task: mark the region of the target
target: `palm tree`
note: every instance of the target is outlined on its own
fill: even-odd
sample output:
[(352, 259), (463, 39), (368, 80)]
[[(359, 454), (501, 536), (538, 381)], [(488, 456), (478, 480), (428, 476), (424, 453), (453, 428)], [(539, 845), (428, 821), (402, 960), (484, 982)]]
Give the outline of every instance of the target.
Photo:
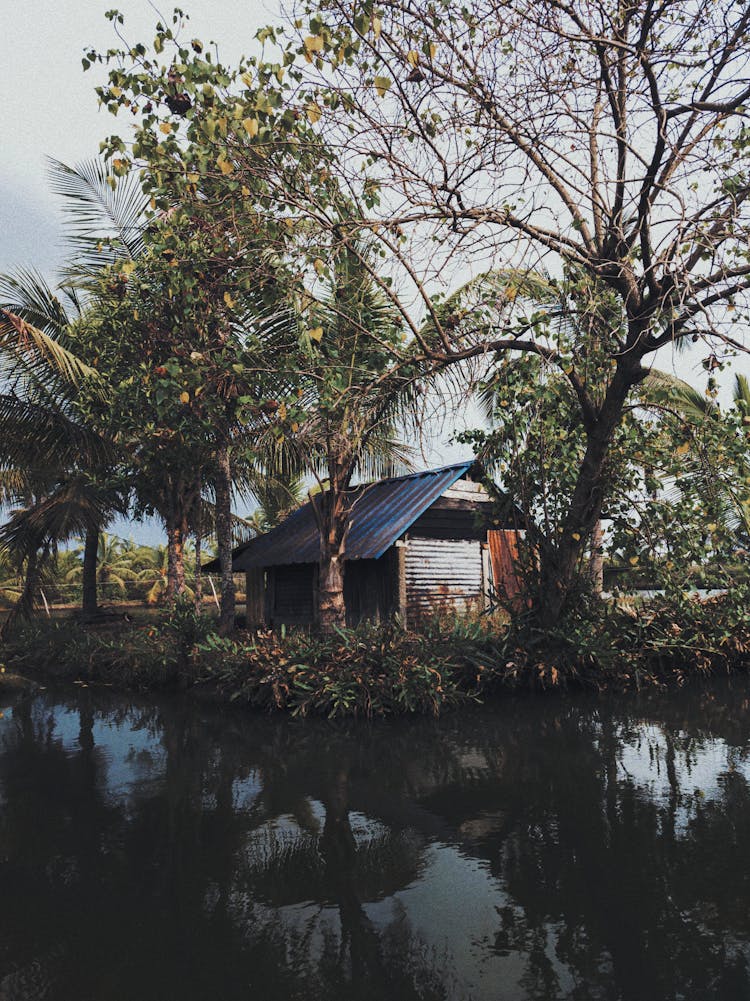
[[(675, 413), (695, 427), (720, 416), (720, 406), (713, 395), (702, 393), (688, 383), (668, 373), (654, 371), (650, 374), (644, 403)], [(745, 539), (750, 539), (750, 492), (747, 488), (750, 478), (750, 460), (736, 462), (734, 468), (702, 474), (706, 480), (704, 489), (707, 494), (722, 489), (729, 504), (731, 525), (741, 533)], [(735, 374), (732, 398), (733, 407), (744, 425), (750, 424), (750, 381), (743, 374)]]
[(356, 476), (365, 479), (387, 476), (411, 467), (413, 449), (404, 443), (401, 431), (408, 423), (418, 436), (422, 373), (405, 347), (401, 324), (393, 308), (373, 279), (368, 265), (373, 252), (366, 247), (341, 247), (333, 258), (330, 277), (323, 295), (312, 303), (305, 315), (308, 329), (302, 340), (300, 399), (301, 419), (285, 440), (295, 452), (296, 469), (312, 471), (322, 489), (311, 498), (320, 536), (319, 589), (319, 624), (324, 632), (345, 625), (344, 584), (346, 538), (352, 510), (351, 487)]
[(13, 606), (21, 596), (23, 584), (22, 577), (18, 574), (15, 562), (5, 549), (0, 548), (0, 606)]
[[(97, 563), (97, 581), (100, 588), (116, 589), (123, 595), (127, 595), (127, 584), (138, 579), (138, 575), (134, 566), (136, 554), (135, 547), (101, 530), (98, 536)], [(83, 565), (79, 563), (68, 572), (66, 579), (70, 582), (76, 582), (83, 578)]]
[(99, 374), (77, 356), (77, 331), (98, 307), (86, 293), (83, 279), (122, 257), (132, 258), (141, 252), (145, 199), (131, 179), (112, 189), (104, 163), (93, 159), (74, 168), (52, 160), (53, 187), (62, 197), (69, 219), (68, 238), (76, 257), (54, 291), (36, 272), (26, 269), (0, 277), (0, 370), (4, 391), (0, 396), (0, 468), (15, 478), (15, 489), (5, 494), (4, 501), (17, 508), (0, 534), (26, 565), (27, 586), (18, 608), (19, 615), (29, 609), (39, 568), (38, 553), (50, 554), (57, 543), (79, 534), (85, 537), (83, 561), (83, 610), (90, 615), (97, 610), (96, 573), (99, 530), (114, 514), (126, 511), (128, 486), (119, 473), (116, 449), (79, 406), (78, 391), (84, 384), (95, 397), (103, 386)]
[[(97, 393), (98, 375), (72, 353), (69, 332), (81, 320), (82, 307), (75, 289), (61, 285), (59, 299), (41, 276), (26, 270), (13, 275), (0, 276), (0, 297), (4, 305), (0, 314), (0, 370), (4, 376), (0, 404), (0, 466), (4, 479), (3, 501), (6, 507), (16, 508), (0, 534), (26, 568), (28, 581), (16, 614), (25, 614), (31, 606), (40, 564), (37, 556), (43, 551), (47, 559), (57, 543), (82, 533), (90, 537), (85, 558), (84, 609), (90, 613), (96, 609), (95, 580), (92, 587), (92, 549), (94, 570), (98, 526), (124, 507), (123, 492), (111, 484), (115, 449), (86, 420), (78, 405), (78, 392), (86, 382)], [(15, 343), (10, 336), (13, 330), (19, 335)]]

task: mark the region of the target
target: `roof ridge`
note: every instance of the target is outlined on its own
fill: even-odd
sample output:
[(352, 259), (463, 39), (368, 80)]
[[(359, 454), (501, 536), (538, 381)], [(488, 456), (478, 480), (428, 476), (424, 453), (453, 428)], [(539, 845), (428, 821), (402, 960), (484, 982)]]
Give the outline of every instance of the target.
[(356, 484), (348, 489), (354, 490), (364, 487), (404, 480), (429, 475), (436, 475), (447, 472), (447, 471), (464, 467), (469, 468), (477, 462), (476, 458), (472, 458), (460, 462), (414, 472), (398, 476), (386, 477), (379, 479)]

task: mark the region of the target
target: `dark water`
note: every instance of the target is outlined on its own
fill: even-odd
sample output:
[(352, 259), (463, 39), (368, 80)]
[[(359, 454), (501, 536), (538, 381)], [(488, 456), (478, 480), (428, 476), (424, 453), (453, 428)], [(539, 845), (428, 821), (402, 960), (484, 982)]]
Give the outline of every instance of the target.
[(277, 999), (492, 999), (750, 999), (750, 685), (744, 681), (669, 696), (519, 700), (443, 720), (343, 726), (260, 717), (191, 703), (140, 701), (88, 690), (7, 705), (0, 723), (0, 1001), (273, 1001)]

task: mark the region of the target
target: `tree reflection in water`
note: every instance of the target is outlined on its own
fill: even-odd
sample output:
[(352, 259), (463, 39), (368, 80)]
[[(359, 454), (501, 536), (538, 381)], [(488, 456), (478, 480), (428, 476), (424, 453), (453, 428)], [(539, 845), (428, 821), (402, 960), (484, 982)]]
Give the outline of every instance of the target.
[(0, 1001), (189, 1001), (201, 999), (537, 999), (730, 999), (750, 997), (750, 833), (748, 683), (736, 682), (708, 690), (639, 699), (515, 700), (470, 715), (349, 727), (274, 719), (175, 702), (155, 704), (90, 691), (20, 702), (0, 722)]

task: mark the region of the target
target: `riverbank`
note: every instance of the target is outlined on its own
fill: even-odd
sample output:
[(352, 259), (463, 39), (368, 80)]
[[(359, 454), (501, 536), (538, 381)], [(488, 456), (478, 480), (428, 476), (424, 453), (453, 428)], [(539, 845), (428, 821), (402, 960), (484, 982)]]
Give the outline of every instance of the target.
[(467, 618), (428, 621), (420, 632), (409, 632), (395, 625), (365, 625), (326, 637), (302, 631), (254, 634), (240, 631), (229, 639), (217, 637), (211, 620), (182, 607), (155, 624), (119, 622), (88, 626), (75, 622), (33, 621), (0, 649), (0, 662), (7, 671), (40, 681), (46, 679), (145, 691), (165, 689), (189, 690), (213, 699), (299, 715), (378, 717), (405, 714), (438, 715), (446, 710), (506, 692), (570, 689), (620, 690), (681, 685), (688, 679), (745, 670), (750, 663), (750, 620), (745, 613), (745, 595), (731, 594), (710, 601), (657, 599), (647, 604), (609, 603), (583, 609), (543, 645), (523, 642), (522, 624)]

